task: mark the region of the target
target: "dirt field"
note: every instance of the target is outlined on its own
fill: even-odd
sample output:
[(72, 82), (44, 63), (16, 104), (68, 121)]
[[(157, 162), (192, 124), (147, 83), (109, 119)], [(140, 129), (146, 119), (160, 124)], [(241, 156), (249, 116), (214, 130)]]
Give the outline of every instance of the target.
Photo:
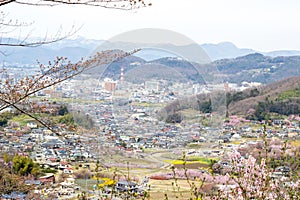
[[(178, 199), (182, 200), (186, 199), (187, 200), (191, 198), (193, 199), (195, 198), (191, 193), (190, 186), (186, 180), (178, 180), (177, 183), (179, 187), (175, 186), (175, 184), (174, 180), (150, 180), (149, 184), (151, 189), (150, 192), (150, 199), (156, 200), (165, 199), (166, 199), (166, 194), (169, 200), (174, 199)], [(195, 182), (194, 182), (197, 187), (199, 187), (199, 183)]]

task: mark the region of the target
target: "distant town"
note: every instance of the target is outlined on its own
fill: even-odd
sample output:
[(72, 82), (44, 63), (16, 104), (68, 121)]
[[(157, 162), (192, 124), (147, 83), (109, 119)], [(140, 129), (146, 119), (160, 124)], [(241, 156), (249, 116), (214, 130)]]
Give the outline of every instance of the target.
[[(157, 113), (162, 111), (165, 106), (178, 99), (199, 94), (210, 94), (215, 91), (243, 91), (249, 88), (259, 87), (262, 83), (252, 82), (242, 82), (242, 84), (227, 83), (215, 85), (203, 85), (190, 82), (183, 83), (152, 79), (136, 84), (128, 82), (121, 66), (120, 71), (120, 77), (117, 81), (110, 78), (94, 79), (83, 73), (79, 78), (68, 80), (56, 86), (41, 91), (31, 97), (31, 101), (42, 107), (45, 103), (44, 113), (52, 113), (64, 105), (74, 118), (76, 123), (80, 123), (75, 116), (81, 114), (92, 121), (92, 127), (72, 129), (61, 124), (56, 124), (50, 129), (29, 118), (21, 122), (11, 120), (0, 130), (0, 147), (2, 152), (15, 153), (25, 156), (29, 156), (46, 173), (37, 178), (28, 178), (25, 183), (33, 187), (33, 193), (46, 199), (50, 198), (59, 199), (75, 199), (84, 195), (89, 199), (97, 199), (112, 196), (116, 199), (130, 198), (125, 195), (134, 194), (131, 198), (142, 198), (146, 191), (158, 193), (162, 181), (171, 179), (171, 173), (165, 173), (173, 167), (181, 169), (184, 161), (180, 160), (184, 153), (188, 164), (184, 163), (188, 170), (194, 170), (202, 176), (211, 174), (210, 170), (215, 170), (215, 173), (223, 174), (230, 164), (227, 158), (230, 152), (237, 151), (246, 157), (253, 150), (264, 144), (263, 138), (277, 142), (288, 141), (290, 145), (299, 146), (300, 136), (300, 115), (289, 115), (285, 119), (277, 118), (264, 121), (251, 120), (238, 115), (221, 116), (221, 126), (210, 126), (210, 122), (217, 120), (216, 113), (203, 113), (196, 109), (187, 109), (179, 122), (168, 121), (166, 116), (162, 115), (158, 118)], [(285, 182), (289, 182), (287, 174), (293, 169), (278, 166), (274, 172), (274, 177), (286, 177)], [(2, 194), (2, 199), (20, 199), (25, 198), (22, 193)], [(13, 108), (8, 108), (4, 112), (14, 112)], [(218, 169), (212, 168), (213, 164), (218, 164)], [(4, 159), (0, 159), (0, 163), (5, 164)], [(130, 177), (123, 175), (130, 172)], [(17, 77), (11, 77), (12, 82)], [(275, 149), (279, 146), (272, 144)]]

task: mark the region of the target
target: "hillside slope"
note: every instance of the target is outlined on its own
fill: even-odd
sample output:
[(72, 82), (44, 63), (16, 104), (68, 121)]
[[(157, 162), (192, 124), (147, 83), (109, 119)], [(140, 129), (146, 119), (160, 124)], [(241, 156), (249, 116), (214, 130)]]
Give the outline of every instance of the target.
[(263, 117), (269, 112), (271, 112), (285, 115), (294, 114), (299, 114), (300, 110), (300, 76), (295, 76), (297, 77), (292, 77), (288, 78), (257, 88), (258, 92), (255, 96), (249, 97), (249, 90), (243, 91), (241, 95), (247, 98), (242, 98), (236, 101), (232, 101), (229, 106), (229, 110), (230, 114), (251, 115), (251, 111), (250, 113), (249, 110), (254, 109), (255, 111), (254, 115), (259, 118)]
[(180, 117), (185, 110), (190, 109), (194, 109), (202, 113), (214, 112), (214, 113), (225, 117), (225, 112), (229, 115), (241, 115), (246, 117), (249, 119), (263, 120), (269, 118), (271, 114), (280, 116), (281, 115), (300, 114), (300, 76), (295, 77), (292, 77), (256, 88), (252, 88), (239, 92), (232, 92), (226, 93), (223, 91), (219, 91), (209, 94), (199, 94), (196, 96), (191, 96), (176, 100), (163, 108), (158, 114), (158, 118), (171, 119)]

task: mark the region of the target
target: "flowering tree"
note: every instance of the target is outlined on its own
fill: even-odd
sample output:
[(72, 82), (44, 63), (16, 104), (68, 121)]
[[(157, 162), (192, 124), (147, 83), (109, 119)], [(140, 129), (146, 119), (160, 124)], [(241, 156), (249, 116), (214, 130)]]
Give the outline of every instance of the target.
[(233, 152), (230, 156), (232, 163), (232, 173), (229, 179), (229, 174), (225, 175), (228, 177), (227, 186), (229, 185), (234, 186), (229, 188), (228, 186), (223, 188), (228, 188), (221, 191), (219, 196), (213, 199), (236, 199), (240, 200), (253, 199), (258, 199), (262, 200), (269, 199), (296, 199), (300, 196), (299, 189), (299, 180), (293, 180), (287, 176), (281, 175), (277, 177), (278, 173), (276, 173), (267, 166), (265, 157), (261, 159), (260, 162), (250, 155), (247, 159), (242, 157), (238, 152)]
[[(258, 155), (255, 154), (255, 149), (248, 150), (248, 154), (243, 154), (235, 150), (225, 155), (219, 163), (215, 163), (212, 167), (213, 173), (197, 169), (188, 169), (185, 164), (183, 169), (172, 168), (173, 172), (154, 174), (149, 178), (156, 180), (173, 180), (172, 185), (174, 192), (186, 192), (180, 189), (180, 186), (177, 180), (186, 180), (189, 186), (190, 194), (191, 199), (210, 199), (219, 200), (223, 199), (234, 200), (246, 200), (253, 199), (262, 200), (285, 199), (290, 200), (295, 199), (299, 199), (300, 194), (299, 185), (299, 152), (300, 148), (295, 148), (287, 143), (272, 139), (268, 140), (265, 137), (262, 143), (258, 143), (257, 148), (259, 148), (261, 153)], [(274, 159), (278, 162), (274, 164)], [(185, 155), (182, 157), (185, 159)]]

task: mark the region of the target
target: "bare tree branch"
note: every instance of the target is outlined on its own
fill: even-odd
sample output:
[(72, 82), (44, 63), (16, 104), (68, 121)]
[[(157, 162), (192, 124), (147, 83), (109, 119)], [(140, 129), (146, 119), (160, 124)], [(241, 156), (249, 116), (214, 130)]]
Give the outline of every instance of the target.
[(147, 3), (143, 0), (42, 0), (38, 1), (30, 0), (0, 0), (0, 6), (2, 6), (11, 3), (15, 3), (28, 5), (39, 6), (53, 6), (61, 4), (76, 5), (99, 6), (98, 7), (117, 9), (128, 10), (141, 8), (142, 7), (151, 6), (151, 3)]
[[(40, 123), (50, 129), (51, 127), (41, 120), (36, 118), (31, 114), (20, 108), (16, 105), (21, 103), (32, 95), (40, 91), (50, 87), (56, 85), (77, 75), (89, 69), (96, 67), (100, 65), (109, 64), (129, 55), (135, 53), (140, 50), (135, 50), (131, 52), (117, 51), (109, 50), (107, 51), (99, 52), (95, 55), (84, 61), (80, 61), (74, 64), (69, 61), (65, 58), (59, 57), (52, 63), (46, 66), (40, 63), (40, 71), (35, 75), (25, 77), (15, 83), (11, 83), (11, 81), (8, 77), (4, 82), (1, 79), (0, 96), (0, 111), (12, 106), (19, 111), (38, 121)], [(0, 73), (4, 75), (8, 72), (3, 69)]]
[(47, 128), (53, 132), (54, 132), (57, 134), (60, 134), (58, 133), (56, 133), (56, 132), (51, 126), (51, 125), (48, 124), (44, 122), (37, 117), (36, 117), (30, 113), (25, 111), (25, 110), (20, 108), (14, 104), (13, 104), (10, 102), (3, 99), (0, 99), (0, 101), (1, 101), (14, 108), (20, 112), (26, 115), (40, 123), (42, 125)]
[[(62, 33), (59, 29), (55, 36), (48, 38), (46, 33), (45, 38), (40, 40), (31, 42), (29, 40), (30, 35), (29, 34), (23, 38), (21, 39), (16, 40), (12, 40), (9, 38), (5, 38), (7, 39), (1, 38), (0, 41), (0, 48), (1, 46), (10, 47), (37, 47), (42, 45), (54, 43), (62, 40), (66, 39), (71, 36), (78, 32), (81, 27), (77, 28), (73, 25), (71, 29), (67, 32), (66, 33)], [(17, 28), (21, 28), (24, 26), (23, 25), (17, 25), (13, 26)], [(0, 22), (0, 26), (1, 28), (1, 24)]]
[[(114, 9), (129, 10), (136, 9), (152, 5), (151, 3), (147, 3), (143, 0), (0, 0), (0, 6), (3, 6), (7, 4), (12, 3), (27, 5), (38, 6), (52, 6), (64, 4), (71, 5), (82, 5)], [(41, 40), (32, 42), (28, 42), (28, 37), (26, 37), (17, 42), (16, 41), (12, 42), (8, 41), (0, 41), (0, 46), (15, 47), (34, 47), (42, 45), (56, 42), (67, 38), (75, 34), (78, 30), (73, 27), (68, 33), (62, 34), (58, 34), (54, 37), (49, 39), (45, 37), (44, 40)], [(2, 11), (0, 14), (0, 32), (2, 35), (7, 33), (12, 32), (19, 28), (23, 28), (24, 26), (28, 26), (33, 23), (29, 24), (15, 20), (7, 19), (7, 15)], [(1, 49), (0, 53), (5, 54)]]
[(2, 6), (13, 2), (16, 0), (0, 0), (0, 6)]
[[(100, 52), (84, 61), (82, 60), (76, 63), (72, 63), (65, 58), (61, 57), (57, 57), (53, 64), (49, 62), (49, 65), (40, 64), (40, 72), (32, 76), (27, 76), (14, 83), (8, 78), (0, 80), (0, 111), (1, 111), (9, 107), (13, 107), (22, 113), (34, 119), (51, 130), (51, 127), (44, 122), (25, 110), (19, 107), (19, 105), (26, 102), (30, 96), (42, 90), (58, 84), (79, 74), (86, 70), (100, 65), (107, 64), (134, 53), (139, 50), (134, 50), (133, 52), (111, 51)], [(96, 6), (106, 8), (126, 10), (137, 9), (143, 7), (150, 6), (152, 3), (147, 3), (143, 0), (0, 0), (0, 6), (4, 6), (11, 3), (36, 6), (53, 6), (62, 4), (73, 5), (77, 5)], [(63, 35), (60, 29), (55, 36), (49, 39), (46, 34), (45, 38), (42, 40), (30, 42), (29, 39), (29, 34), (22, 39), (14, 40), (7, 38), (3, 38), (3, 35), (22, 28), (31, 24), (24, 23), (14, 20), (7, 19), (7, 15), (3, 12), (0, 12), (0, 33), (2, 36), (0, 39), (0, 47), (34, 47), (59, 41), (65, 39), (78, 31), (73, 25), (72, 30)], [(0, 71), (0, 75), (5, 76), (7, 71)], [(1, 54), (6, 55), (1, 48), (0, 50)]]

